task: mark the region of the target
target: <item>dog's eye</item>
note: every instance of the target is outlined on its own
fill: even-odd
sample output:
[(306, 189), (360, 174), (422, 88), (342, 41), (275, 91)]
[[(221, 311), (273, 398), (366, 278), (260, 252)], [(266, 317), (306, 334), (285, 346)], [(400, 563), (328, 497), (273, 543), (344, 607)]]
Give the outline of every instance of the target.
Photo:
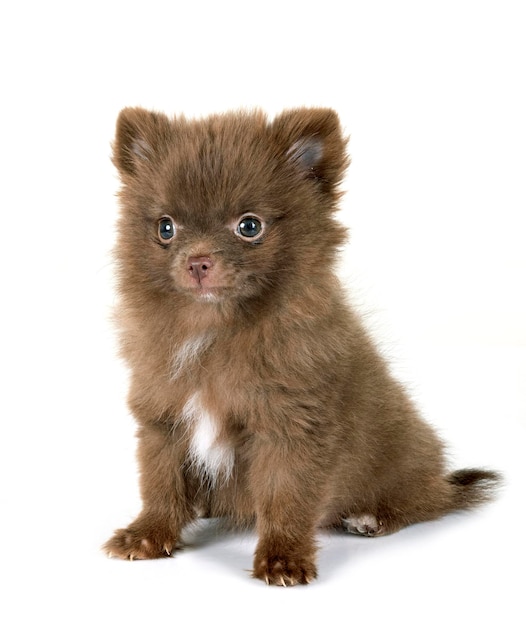
[(264, 229), (262, 221), (258, 217), (251, 215), (247, 215), (242, 217), (237, 226), (236, 232), (241, 238), (249, 240), (255, 240), (259, 238), (262, 234)]
[(175, 233), (175, 225), (173, 221), (170, 217), (165, 216), (160, 219), (158, 225), (158, 236), (161, 241), (166, 242), (170, 240), (174, 237)]

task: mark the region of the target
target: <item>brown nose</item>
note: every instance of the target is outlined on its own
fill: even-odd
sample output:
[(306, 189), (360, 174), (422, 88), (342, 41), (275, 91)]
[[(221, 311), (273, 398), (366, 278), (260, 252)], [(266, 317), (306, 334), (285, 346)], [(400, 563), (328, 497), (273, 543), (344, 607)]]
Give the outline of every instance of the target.
[(210, 257), (203, 256), (199, 257), (189, 257), (187, 261), (187, 268), (192, 278), (193, 278), (200, 283), (207, 275), (209, 271), (213, 266), (213, 262)]

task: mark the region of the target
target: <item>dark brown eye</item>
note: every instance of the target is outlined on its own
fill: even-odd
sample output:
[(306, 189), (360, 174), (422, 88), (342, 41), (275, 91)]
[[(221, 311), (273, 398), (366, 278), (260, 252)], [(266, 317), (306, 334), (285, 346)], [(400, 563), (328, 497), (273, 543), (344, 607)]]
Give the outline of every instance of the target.
[(158, 233), (159, 239), (163, 242), (167, 242), (171, 240), (175, 235), (175, 225), (173, 221), (170, 217), (166, 216), (160, 219), (158, 225)]
[(263, 228), (263, 223), (258, 217), (251, 215), (247, 215), (242, 217), (238, 224), (236, 229), (236, 233), (244, 239), (251, 240), (256, 240), (262, 235), (264, 227)]

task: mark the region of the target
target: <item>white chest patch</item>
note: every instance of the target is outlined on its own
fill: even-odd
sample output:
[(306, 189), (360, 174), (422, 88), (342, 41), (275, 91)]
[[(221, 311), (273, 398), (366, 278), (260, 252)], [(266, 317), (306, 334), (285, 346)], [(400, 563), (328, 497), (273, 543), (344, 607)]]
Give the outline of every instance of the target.
[(214, 486), (221, 475), (225, 482), (231, 476), (234, 464), (234, 453), (232, 448), (227, 444), (218, 440), (219, 429), (216, 418), (203, 407), (199, 393), (195, 392), (189, 399), (183, 409), (182, 416), (192, 430), (192, 434), (189, 448), (190, 460), (192, 464)]

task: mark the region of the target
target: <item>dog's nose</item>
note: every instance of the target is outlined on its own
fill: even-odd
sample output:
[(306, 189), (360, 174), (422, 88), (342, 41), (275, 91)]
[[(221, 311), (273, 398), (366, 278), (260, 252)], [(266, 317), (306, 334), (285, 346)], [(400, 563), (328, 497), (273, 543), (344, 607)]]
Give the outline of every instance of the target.
[(196, 281), (200, 283), (207, 275), (209, 271), (213, 266), (213, 262), (210, 257), (203, 256), (199, 257), (189, 257), (187, 263), (187, 268), (190, 274)]

